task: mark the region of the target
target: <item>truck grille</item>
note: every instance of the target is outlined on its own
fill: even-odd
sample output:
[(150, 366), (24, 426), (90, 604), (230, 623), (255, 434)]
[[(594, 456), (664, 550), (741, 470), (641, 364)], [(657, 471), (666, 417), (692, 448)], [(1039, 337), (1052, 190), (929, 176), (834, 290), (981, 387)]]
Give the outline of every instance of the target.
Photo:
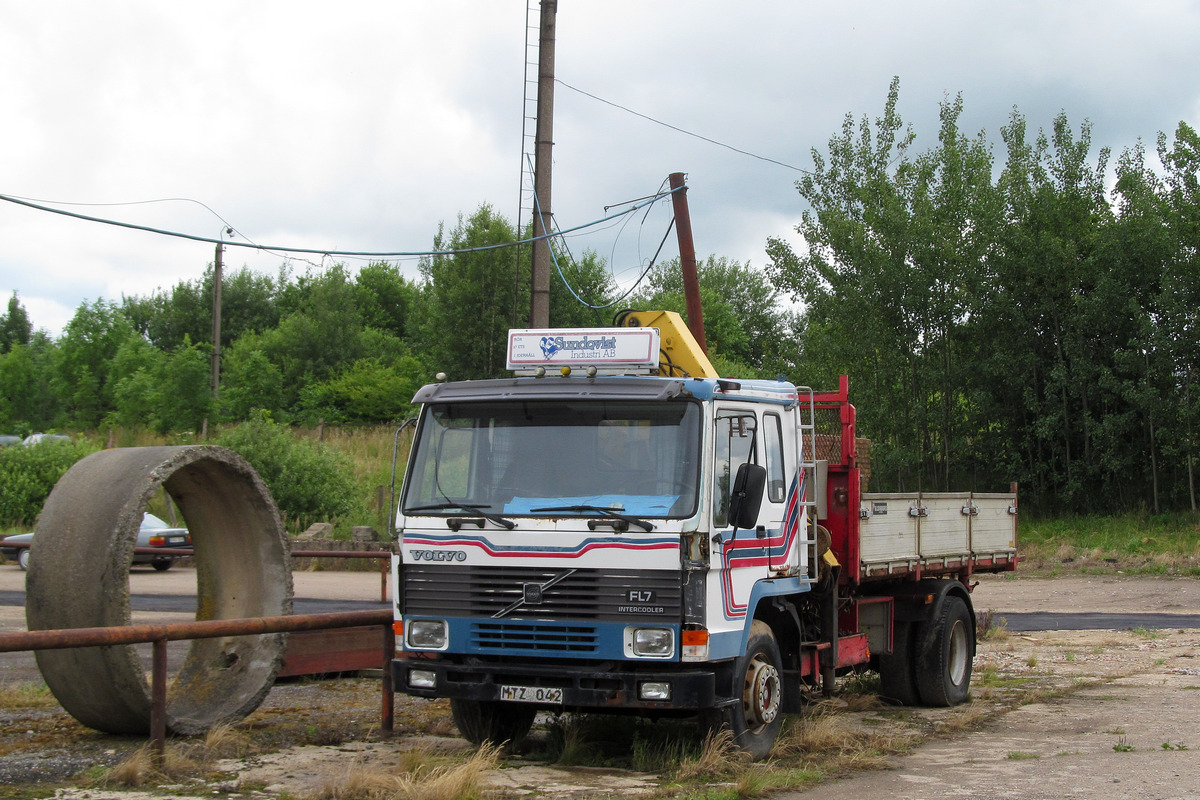
[(585, 655), (595, 653), (597, 646), (597, 635), (594, 627), (573, 625), (543, 625), (524, 623), (499, 623), (476, 623), (471, 626), (471, 645), (473, 650), (480, 652), (536, 651), (540, 653), (558, 653), (564, 655)]
[[(512, 623), (529, 620), (567, 622), (620, 622), (634, 620), (677, 622), (681, 619), (681, 571), (609, 570), (458, 565), (417, 563), (404, 565), (402, 569), (404, 613), (412, 616), (427, 615), (495, 619), (499, 630), (506, 631)], [(563, 626), (554, 626), (557, 636), (571, 636)], [(537, 626), (526, 626), (521, 635), (535, 635)]]

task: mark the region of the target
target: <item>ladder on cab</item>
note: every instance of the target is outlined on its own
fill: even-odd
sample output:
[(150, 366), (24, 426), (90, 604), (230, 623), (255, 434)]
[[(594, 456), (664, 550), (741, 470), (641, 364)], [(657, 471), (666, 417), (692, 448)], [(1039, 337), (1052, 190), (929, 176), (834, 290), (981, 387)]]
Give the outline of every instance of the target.
[(821, 554), (817, 506), (817, 475), (818, 463), (816, 443), (816, 411), (815, 392), (809, 387), (796, 387), (798, 403), (797, 448), (802, 485), (800, 489), (799, 506), (803, 513), (801, 542), (808, 552), (808, 573), (800, 578), (807, 583), (816, 583), (820, 577), (819, 561)]

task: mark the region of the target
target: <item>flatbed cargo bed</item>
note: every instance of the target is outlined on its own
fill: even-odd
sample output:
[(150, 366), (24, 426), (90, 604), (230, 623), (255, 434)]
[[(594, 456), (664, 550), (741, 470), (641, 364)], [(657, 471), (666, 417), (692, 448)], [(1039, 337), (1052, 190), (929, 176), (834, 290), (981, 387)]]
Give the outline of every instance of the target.
[(861, 578), (865, 580), (906, 575), (922, 576), (947, 573), (999, 572), (1012, 570), (1016, 567), (1017, 497), (1015, 493), (964, 493), (869, 493), (861, 495), (859, 521)]

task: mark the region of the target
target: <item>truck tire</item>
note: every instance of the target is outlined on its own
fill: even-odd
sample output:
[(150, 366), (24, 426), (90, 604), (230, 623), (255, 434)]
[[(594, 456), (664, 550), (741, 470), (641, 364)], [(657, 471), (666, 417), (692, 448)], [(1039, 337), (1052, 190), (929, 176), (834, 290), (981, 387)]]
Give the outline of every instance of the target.
[(525, 738), (531, 727), (536, 714), (536, 708), (527, 704), (451, 699), (451, 711), (455, 723), (464, 738), (476, 745), (488, 742), (498, 745), (515, 745)]
[(916, 675), (915, 652), (919, 627), (916, 623), (896, 622), (893, 636), (893, 653), (879, 655), (879, 669), (881, 681), (881, 692), (884, 698), (905, 706), (917, 706), (921, 702)]
[(958, 596), (945, 596), (939, 613), (929, 624), (917, 658), (917, 685), (922, 703), (927, 706), (944, 707), (956, 705), (965, 701), (968, 696), (975, 646), (971, 620), (966, 603)]
[(740, 692), (739, 702), (717, 712), (710, 718), (715, 724), (711, 727), (726, 727), (732, 732), (735, 745), (756, 760), (766, 758), (773, 747), (783, 722), (783, 671), (781, 654), (772, 630), (765, 622), (756, 619), (752, 624), (745, 654), (738, 660), (734, 675), (735, 689)]

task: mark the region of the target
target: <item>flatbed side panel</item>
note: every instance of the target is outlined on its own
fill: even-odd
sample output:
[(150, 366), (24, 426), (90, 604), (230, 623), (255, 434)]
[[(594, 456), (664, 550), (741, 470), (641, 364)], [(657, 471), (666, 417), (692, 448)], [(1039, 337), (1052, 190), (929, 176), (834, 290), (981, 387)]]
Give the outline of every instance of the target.
[(859, 520), (860, 556), (863, 563), (916, 560), (919, 556), (919, 541), (918, 518), (909, 514), (917, 500), (916, 495), (895, 493), (872, 493), (862, 495)]
[(919, 502), (923, 512), (919, 518), (920, 540), (920, 555), (925, 558), (931, 557), (964, 556), (972, 551), (970, 537), (970, 516), (963, 513), (963, 508), (970, 508), (970, 493), (922, 493)]
[(978, 553), (997, 552), (1015, 552), (1017, 541), (1017, 516), (1015, 512), (1015, 494), (977, 494), (972, 495), (972, 501), (977, 511), (971, 520), (973, 549)]

